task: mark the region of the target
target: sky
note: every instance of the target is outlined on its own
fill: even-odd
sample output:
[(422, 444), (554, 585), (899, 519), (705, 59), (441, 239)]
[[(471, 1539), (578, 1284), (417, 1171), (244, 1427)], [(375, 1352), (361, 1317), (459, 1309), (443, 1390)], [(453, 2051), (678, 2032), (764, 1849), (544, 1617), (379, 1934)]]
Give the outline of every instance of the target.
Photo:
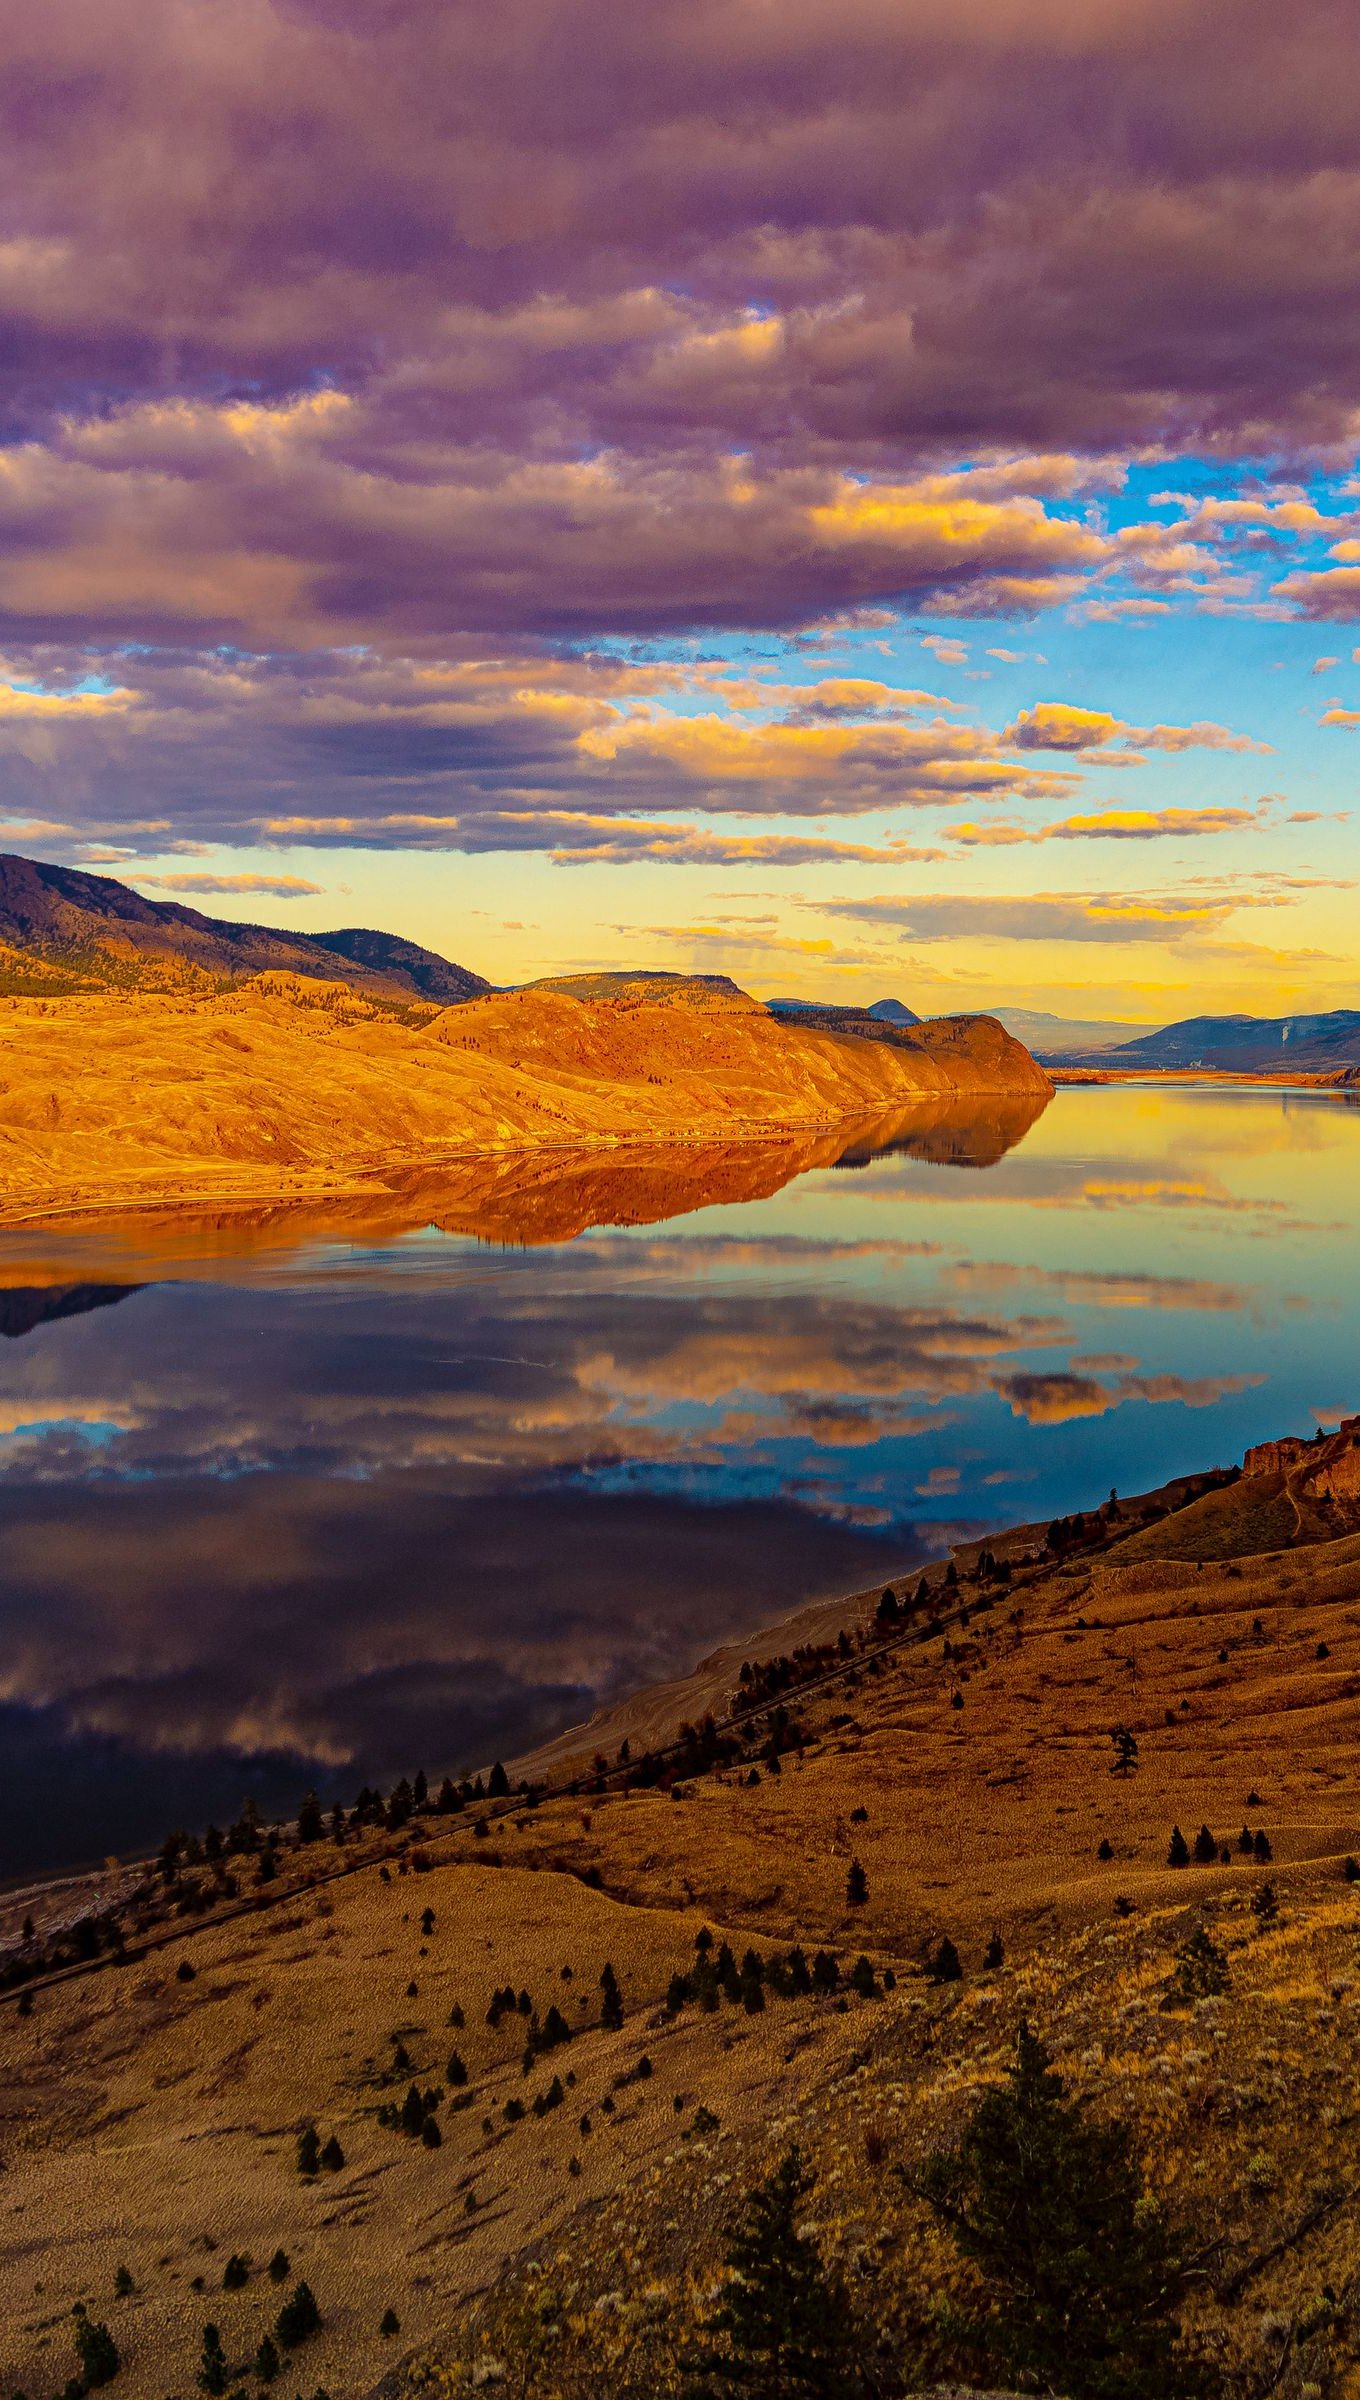
[(1360, 14), (1329, 0), (681, 0), (51, 0), (0, 4), (0, 848), (96, 868), (215, 913), (308, 930), (363, 923), (406, 933), (502, 982), (611, 963), (730, 973), (762, 996), (903, 997), (923, 1013), (1006, 1005), (1150, 1024), (1212, 1008), (1266, 1013), (1360, 1005), (1354, 770), (1360, 723)]

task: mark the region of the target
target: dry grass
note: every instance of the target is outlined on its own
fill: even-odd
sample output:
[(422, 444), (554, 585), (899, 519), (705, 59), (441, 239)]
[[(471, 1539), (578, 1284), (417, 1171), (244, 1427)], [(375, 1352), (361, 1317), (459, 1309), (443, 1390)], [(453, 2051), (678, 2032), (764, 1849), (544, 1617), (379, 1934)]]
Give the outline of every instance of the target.
[[(823, 2170), (816, 2211), (828, 2246), (931, 2362), (929, 2309), (958, 2271), (889, 2170), (949, 2136), (971, 2091), (1002, 2069), (1022, 2013), (1031, 2016), (1082, 2088), (1135, 2114), (1150, 2179), (1216, 2246), (1204, 2288), (1295, 2224), (1327, 2181), (1360, 2181), (1354, 2150), (1360, 2068), (1360, 1904), (1340, 1868), (1360, 1846), (1360, 1535), (1195, 1564), (1178, 1516), (1034, 1578), (940, 1639), (791, 1705), (806, 1734), (802, 1757), (751, 1785), (745, 1765), (662, 1793), (561, 1796), (496, 1822), (493, 1866), (465, 1816), (429, 1828), (430, 1873), (372, 1863), (325, 1887), (290, 1891), (267, 1913), (185, 1933), (165, 1951), (38, 1991), (31, 2017), (0, 2009), (9, 2383), (44, 2396), (69, 2373), (70, 2306), (79, 2298), (116, 2327), (130, 2400), (189, 2389), (203, 2321), (216, 2319), (235, 2361), (251, 2352), (279, 2302), (260, 2267), (279, 2244), (318, 2292), (326, 2327), (285, 2378), (346, 2400), (412, 2352), (438, 2387), (456, 2392), (518, 2342), (516, 2376), (541, 2337), (555, 2377), (525, 2390), (665, 2390), (675, 2322), (713, 2271), (720, 2217), (754, 2172), (796, 2134)], [(1323, 2299), (1355, 2290), (1360, 2244), (1351, 2208), (1335, 2211), (1205, 2322), (1249, 2387), (1280, 2363), (1279, 2329), (1294, 2326), (1279, 2392), (1347, 2392), (1354, 2336)], [(665, 2015), (660, 2003), (702, 1920), (742, 1948), (823, 1944), (897, 1972), (892, 1996)], [(442, 2109), (443, 2147), (426, 2151), (375, 2121), (410, 2078), (383, 2081), (396, 2033), (430, 2085), (456, 2043), (471, 2072), (472, 2106)], [(1202, 1920), (1230, 1950), (1233, 1990), (1192, 2010), (1165, 2011), (1175, 1947)], [(489, 1993), (507, 1982), (580, 2027), (569, 2046), (521, 2074), (522, 2021), (486, 2027)], [(1243, 1821), (1267, 1831), (1275, 1859), (1174, 1871), (1164, 1863), (1172, 1823), (1234, 1843)], [(1249, 1478), (1200, 1515), (1222, 1552), (1253, 1535), (1262, 1497)], [(296, 2131), (311, 2121), (343, 2144), (345, 2168), (305, 2183), (294, 2166)], [(942, 1994), (920, 1979), (919, 1960), (946, 1929), (964, 1953), (966, 1984)], [(598, 1978), (607, 1957), (619, 1971), (629, 2012), (621, 2033), (597, 2027)], [(508, 2126), (504, 2104), (574, 2074), (563, 2108)], [(1112, 1777), (1110, 1729), (1122, 1721), (1139, 1736), (1139, 1772)], [(1260, 1928), (1249, 1901), (1268, 1874), (1281, 1899), (1280, 1922)], [(232, 2251), (255, 2261), (245, 2291), (219, 2290)], [(867, 1868), (868, 1901), (846, 1906), (850, 1858)], [(984, 1976), (980, 1951), (997, 1926), (1007, 1964)], [(125, 2261), (138, 2290), (115, 2303), (112, 2276)], [(388, 2305), (402, 2320), (395, 2343), (377, 2333)], [(695, 2135), (700, 2103), (720, 2122)]]

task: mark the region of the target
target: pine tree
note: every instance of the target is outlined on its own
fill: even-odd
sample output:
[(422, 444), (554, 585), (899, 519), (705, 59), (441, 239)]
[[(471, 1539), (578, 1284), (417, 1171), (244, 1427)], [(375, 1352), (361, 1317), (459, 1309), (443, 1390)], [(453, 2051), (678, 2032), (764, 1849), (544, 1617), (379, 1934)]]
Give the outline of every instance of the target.
[(233, 2254), (228, 2257), (222, 2276), (222, 2290), (227, 2291), (238, 2290), (245, 2287), (248, 2281), (249, 2270), (246, 2258), (240, 2254)]
[(216, 2396), (225, 2392), (228, 2379), (228, 2367), (223, 2348), (220, 2331), (216, 2324), (210, 2323), (203, 2327), (201, 2361), (197, 2379), (199, 2387), (205, 2394)]
[(508, 1775), (502, 1763), (497, 1759), (491, 1770), (487, 1787), (487, 1795), (493, 1799), (509, 1797), (510, 1789)]
[(858, 1859), (852, 1860), (847, 1876), (846, 1897), (847, 1907), (857, 1907), (863, 1905), (868, 1899), (868, 1881), (866, 1871)]
[(1253, 1855), (1256, 1863), (1268, 1863), (1273, 1856), (1273, 1849), (1268, 1837), (1263, 1830), (1257, 1830), (1253, 1842)]
[(279, 2284), (286, 2280), (291, 2270), (288, 2254), (281, 2247), (276, 2249), (269, 2262), (267, 2271), (272, 2282)]
[(455, 2051), (450, 2054), (446, 2069), (446, 2080), (451, 2087), (458, 2088), (466, 2086), (468, 2082), (468, 2071), (465, 2063), (459, 2052)]
[(825, 2266), (814, 2240), (798, 2231), (814, 2181), (793, 2148), (767, 2180), (756, 2187), (729, 2231), (725, 2256), (732, 2276), (716, 2309), (700, 2329), (698, 2350), (681, 2362), (692, 2378), (691, 2400), (717, 2400), (720, 2394), (745, 2394), (752, 2400), (847, 2400), (855, 2388), (850, 2309), (840, 2281)]
[(395, 2311), (389, 2306), (385, 2311), (379, 2325), (380, 2336), (385, 2339), (393, 2337), (400, 2332), (400, 2321)]
[(812, 1984), (814, 1993), (820, 1996), (826, 1996), (836, 1991), (839, 1981), (839, 1971), (836, 1957), (824, 1950), (819, 1950), (815, 1955), (812, 1968)]
[(424, 1809), (428, 1800), (428, 1782), (424, 1769), (419, 1769), (414, 1777), (412, 1789), (414, 1806), (418, 1809)]
[(1181, 1999), (1190, 2002), (1200, 1999), (1220, 1996), (1230, 1988), (1231, 1976), (1226, 1954), (1201, 1926), (1177, 1949), (1175, 1989)]
[(275, 2326), (275, 2337), (282, 2348), (291, 2349), (298, 2346), (318, 2330), (322, 2321), (317, 2303), (309, 2285), (305, 2280), (298, 2282), (293, 2293), (280, 2311)]
[(608, 2030), (620, 2030), (624, 2021), (624, 2012), (622, 1998), (612, 1963), (606, 1962), (600, 1980), (600, 1987), (602, 1995), (601, 2010), (601, 2025)]
[(866, 2000), (880, 1996), (878, 1984), (872, 1964), (866, 1956), (861, 1953), (850, 1973), (849, 1982), (858, 1995)]
[(1079, 2400), (1160, 2400), (1170, 2389), (1185, 2395), (1198, 2388), (1192, 2363), (1171, 2374), (1178, 2253), (1161, 2211), (1145, 2196), (1128, 2125), (1090, 2122), (1083, 2101), (1070, 2099), (1043, 2046), (1024, 2025), (1005, 2084), (981, 2096), (957, 2148), (929, 2159), (918, 2189), (982, 2279), (984, 2301), (971, 2331), (979, 2346), (999, 2358), (1010, 2375)]
[(1216, 1863), (1218, 1855), (1218, 1846), (1216, 1838), (1207, 1825), (1202, 1824), (1196, 1837), (1193, 1850), (1193, 1856), (1196, 1864), (1204, 1865)]
[(962, 1980), (962, 1966), (957, 1949), (949, 1937), (945, 1936), (941, 1940), (930, 1962), (928, 1970), (931, 1980), (938, 1985)]
[(1116, 1775), (1125, 1776), (1137, 1770), (1139, 1763), (1139, 1746), (1136, 1738), (1127, 1727), (1119, 1726), (1112, 1731), (1111, 1739), (1115, 1755), (1111, 1770)]
[(299, 1811), (297, 1826), (299, 1843), (310, 1843), (321, 1839), (324, 1832), (323, 1814), (316, 1794), (313, 1790), (307, 1796)]
[(320, 2152), (320, 2163), (323, 2169), (329, 2172), (339, 2171), (345, 2164), (345, 2157), (340, 2143), (336, 2135), (331, 2135)]
[(432, 1907), (426, 1906), (422, 1912), (420, 1924), (422, 1937), (428, 1940), (433, 1933), (435, 1924), (435, 1913)]
[(442, 2133), (436, 2116), (431, 2112), (425, 2116), (420, 2128), (420, 2139), (423, 2146), (429, 2150), (442, 2145)]
[(258, 2379), (265, 2384), (272, 2382), (278, 2373), (280, 2361), (278, 2348), (270, 2335), (265, 2334), (258, 2345), (254, 2362), (254, 2371)]
[(87, 2391), (92, 2390), (110, 2382), (118, 2375), (122, 2361), (117, 2345), (107, 2325), (90, 2319), (81, 2305), (74, 2312), (75, 2325), (74, 2338), (80, 2364), (81, 2378)]
[(427, 2111), (419, 2090), (413, 2082), (409, 2087), (401, 2108), (400, 2117), (401, 2128), (412, 2139), (421, 2133)]
[(1179, 1868), (1187, 1866), (1190, 1860), (1190, 1850), (1179, 1827), (1174, 1825), (1168, 1851), (1167, 1864), (1172, 1867)]
[(320, 2140), (315, 2126), (306, 2126), (298, 2136), (296, 2154), (296, 2163), (299, 2174), (305, 2177), (316, 2176), (320, 2167)]
[(1267, 1881), (1256, 1890), (1251, 1903), (1253, 1913), (1262, 1925), (1274, 1923), (1279, 1918), (1279, 1904), (1273, 1885)]
[(984, 1953), (983, 1965), (985, 1970), (994, 1972), (1001, 1968), (1005, 1959), (1005, 1946), (999, 1931), (994, 1930), (990, 1937)]

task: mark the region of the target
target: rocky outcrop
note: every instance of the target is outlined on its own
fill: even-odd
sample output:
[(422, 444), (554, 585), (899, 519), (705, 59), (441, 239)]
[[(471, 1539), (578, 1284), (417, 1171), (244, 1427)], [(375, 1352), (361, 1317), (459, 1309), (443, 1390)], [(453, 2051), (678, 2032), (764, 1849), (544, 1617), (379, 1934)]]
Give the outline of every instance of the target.
[(1284, 1475), (1290, 1489), (1307, 1502), (1342, 1505), (1348, 1513), (1360, 1508), (1360, 1416), (1344, 1419), (1333, 1434), (1320, 1433), (1312, 1439), (1286, 1437), (1254, 1446), (1245, 1453), (1243, 1472), (1246, 1477)]

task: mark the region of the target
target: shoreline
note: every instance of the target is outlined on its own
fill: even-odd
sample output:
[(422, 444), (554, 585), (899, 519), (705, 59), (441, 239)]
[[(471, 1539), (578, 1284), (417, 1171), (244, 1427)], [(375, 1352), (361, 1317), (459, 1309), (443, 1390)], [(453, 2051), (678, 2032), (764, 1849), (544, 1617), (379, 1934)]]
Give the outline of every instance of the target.
[[(1021, 1561), (1044, 1539), (1045, 1526), (1026, 1520), (925, 1551), (907, 1566), (888, 1567), (871, 1585), (814, 1598), (706, 1651), (686, 1672), (624, 1690), (527, 1751), (512, 1754), (503, 1761), (515, 1785), (542, 1777), (544, 1799), (591, 1771), (592, 1759), (606, 1747), (641, 1741), (648, 1749), (669, 1748), (681, 1723), (698, 1720), (711, 1711), (725, 1721), (743, 1661), (763, 1663), (801, 1645), (831, 1641), (843, 1630), (871, 1622), (884, 1588), (910, 1585), (953, 1563), (965, 1579), (984, 1550), (1007, 1562)], [(86, 1914), (103, 1886), (132, 1883), (156, 1865), (157, 1850), (150, 1849), (105, 1863), (64, 1866), (47, 1875), (0, 1877), (0, 1939), (21, 1902), (38, 1903), (64, 1891), (84, 1894)], [(1188, 1488), (1207, 1484), (1225, 1472), (1214, 1467), (1191, 1469), (1125, 1501), (1128, 1511), (1180, 1506)], [(207, 1927), (295, 1899), (297, 1886), (285, 1883), (275, 1892), (242, 1900), (206, 1920)], [(425, 1848), (467, 1832), (467, 1817), (440, 1818), (431, 1808), (432, 1822), (417, 1829)], [(371, 1847), (312, 1881), (328, 1883), (372, 1867), (379, 1853)], [(524, 1809), (523, 1797), (515, 1793), (481, 1812), (492, 1820)], [(143, 1946), (150, 1950), (192, 1937), (193, 1928), (183, 1925)], [(59, 1970), (52, 1980), (97, 1969), (108, 1961), (99, 1959)], [(922, 1640), (922, 1629), (904, 1626), (892, 1647)], [(855, 1669), (851, 1660), (818, 1680), (832, 1682)], [(1052, 1567), (1041, 1551), (1032, 1571), (1040, 1577)], [(0, 1986), (0, 2008), (17, 1994)], [(436, 1785), (447, 1769), (439, 1765), (429, 1780)], [(950, 1626), (957, 1612), (950, 1609), (940, 1621)], [(470, 1772), (488, 1774), (489, 1761)]]
[(1345, 1070), (1254, 1071), (1207, 1068), (1106, 1068), (1050, 1065), (1044, 1068), (1055, 1089), (1135, 1084), (1164, 1084), (1243, 1087), (1264, 1090), (1314, 1090), (1343, 1099), (1360, 1094), (1360, 1087), (1337, 1080)]

